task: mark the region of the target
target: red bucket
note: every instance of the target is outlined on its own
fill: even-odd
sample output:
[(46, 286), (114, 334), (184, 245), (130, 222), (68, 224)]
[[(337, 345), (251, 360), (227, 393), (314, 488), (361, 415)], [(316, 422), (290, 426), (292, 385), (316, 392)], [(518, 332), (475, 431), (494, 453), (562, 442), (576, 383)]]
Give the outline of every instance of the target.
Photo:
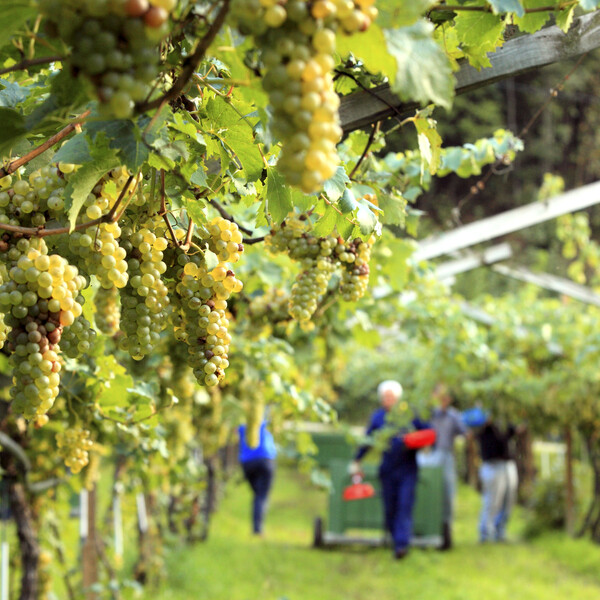
[(403, 442), (407, 449), (417, 449), (432, 445), (436, 442), (436, 433), (434, 429), (423, 429), (404, 435)]
[(356, 475), (352, 477), (353, 484), (345, 488), (343, 494), (343, 500), (346, 501), (360, 500), (374, 497), (376, 494), (374, 487), (368, 483), (363, 483), (361, 475)]

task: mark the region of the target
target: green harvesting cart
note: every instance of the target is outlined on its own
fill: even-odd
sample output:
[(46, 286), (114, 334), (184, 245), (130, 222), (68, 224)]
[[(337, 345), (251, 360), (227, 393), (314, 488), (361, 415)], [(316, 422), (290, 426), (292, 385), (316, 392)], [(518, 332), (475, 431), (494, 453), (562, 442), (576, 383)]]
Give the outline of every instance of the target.
[[(364, 482), (372, 484), (377, 494), (373, 497), (349, 501), (343, 499), (344, 489), (351, 484), (351, 478), (348, 472), (348, 464), (352, 459), (355, 449), (347, 440), (344, 434), (319, 432), (313, 435), (313, 440), (319, 450), (317, 460), (320, 466), (328, 471), (331, 481), (328, 503), (328, 514), (326, 518), (316, 517), (314, 525), (314, 547), (321, 547), (339, 544), (361, 544), (373, 546), (385, 545), (388, 541), (384, 525), (384, 518), (376, 465), (368, 463), (363, 464)], [(419, 546), (440, 547), (443, 543), (443, 477), (441, 467), (426, 461), (421, 461), (413, 517), (413, 537), (410, 544)]]

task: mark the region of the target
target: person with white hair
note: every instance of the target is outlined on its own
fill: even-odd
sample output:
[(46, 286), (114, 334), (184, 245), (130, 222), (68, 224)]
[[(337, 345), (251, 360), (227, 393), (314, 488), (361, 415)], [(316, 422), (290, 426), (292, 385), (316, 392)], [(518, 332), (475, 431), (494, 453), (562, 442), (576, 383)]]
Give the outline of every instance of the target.
[[(387, 428), (393, 431), (388, 447), (383, 453), (379, 469), (379, 474), (386, 526), (393, 540), (395, 557), (400, 559), (406, 556), (412, 531), (412, 515), (415, 498), (418, 470), (415, 451), (406, 447), (403, 441), (403, 435), (409, 432), (407, 427), (396, 431), (390, 413), (401, 397), (403, 392), (401, 384), (393, 380), (386, 380), (379, 384), (377, 391), (381, 407), (372, 414), (366, 435), (370, 437), (375, 431)], [(366, 445), (359, 449), (350, 468), (351, 472), (360, 472), (360, 461), (372, 446)], [(417, 429), (429, 428), (428, 424), (415, 417), (412, 421), (412, 426)]]

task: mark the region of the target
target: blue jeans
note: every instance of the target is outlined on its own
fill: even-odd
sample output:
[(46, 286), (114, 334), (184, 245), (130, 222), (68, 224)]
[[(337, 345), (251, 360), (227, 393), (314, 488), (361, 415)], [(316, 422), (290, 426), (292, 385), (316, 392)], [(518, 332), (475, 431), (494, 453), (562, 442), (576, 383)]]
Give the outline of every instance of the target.
[(481, 541), (496, 540), (504, 540), (506, 525), (511, 511), (516, 499), (518, 478), (516, 465), (514, 461), (502, 460), (484, 461), (480, 468), (480, 477), (482, 485), (483, 503), (480, 519), (479, 532)]
[(249, 483), (253, 491), (252, 520), (254, 533), (261, 533), (263, 528), (264, 515), (265, 515), (268, 497), (274, 476), (275, 466), (273, 459), (263, 458), (258, 458), (242, 463), (242, 468), (246, 479)]
[(412, 515), (415, 498), (415, 493), (417, 481), (417, 469), (410, 469), (380, 474), (381, 486), (386, 526), (392, 537), (395, 550), (404, 550), (409, 546), (412, 530)]

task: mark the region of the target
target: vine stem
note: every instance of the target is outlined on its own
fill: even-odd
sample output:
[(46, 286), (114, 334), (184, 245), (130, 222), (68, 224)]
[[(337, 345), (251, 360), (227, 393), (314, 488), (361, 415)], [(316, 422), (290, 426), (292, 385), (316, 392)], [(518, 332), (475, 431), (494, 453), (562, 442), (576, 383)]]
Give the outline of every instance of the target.
[(65, 57), (57, 55), (55, 56), (41, 57), (30, 59), (23, 60), (10, 67), (0, 69), (0, 75), (12, 72), (21, 70), (25, 70), (32, 66), (35, 66), (64, 60)]
[(188, 82), (194, 74), (200, 62), (203, 58), (207, 50), (212, 43), (224, 23), (227, 14), (229, 9), (230, 0), (223, 0), (221, 7), (205, 36), (201, 39), (193, 53), (187, 57), (183, 64), (183, 68), (180, 74), (174, 82), (170, 89), (161, 96), (151, 101), (141, 103), (136, 106), (136, 112), (139, 114), (157, 108), (166, 102), (176, 99), (183, 91)]
[(181, 245), (177, 239), (175, 233), (171, 224), (168, 218), (168, 212), (166, 206), (165, 178), (165, 172), (162, 168), (160, 173), (161, 179), (161, 204), (160, 209), (158, 214), (162, 217), (166, 224), (170, 235), (173, 242), (176, 247), (178, 247)]
[(364, 149), (359, 159), (349, 175), (349, 177), (352, 181), (354, 176), (357, 172), (368, 153), (370, 148), (374, 141), (375, 137), (378, 132), (380, 128), (380, 121), (379, 121), (373, 125), (368, 139)]
[[(115, 215), (117, 210), (122, 201), (134, 176), (130, 176), (126, 183), (117, 200), (109, 212), (101, 217), (87, 222), (78, 224), (72, 230), (70, 227), (50, 228), (52, 229), (21, 227), (3, 223), (0, 223), (0, 230), (4, 230), (15, 233), (18, 233), (25, 237), (41, 237), (39, 238), (68, 233), (79, 230), (86, 229), (95, 225), (108, 222), (114, 222), (120, 218), (121, 212), (118, 218)], [(137, 187), (137, 183), (133, 190), (132, 195)]]
[(0, 178), (2, 178), (13, 173), (19, 168), (32, 160), (69, 135), (92, 111), (88, 110), (83, 113), (75, 120), (49, 139), (23, 156), (10, 162), (6, 167), (0, 169)]

